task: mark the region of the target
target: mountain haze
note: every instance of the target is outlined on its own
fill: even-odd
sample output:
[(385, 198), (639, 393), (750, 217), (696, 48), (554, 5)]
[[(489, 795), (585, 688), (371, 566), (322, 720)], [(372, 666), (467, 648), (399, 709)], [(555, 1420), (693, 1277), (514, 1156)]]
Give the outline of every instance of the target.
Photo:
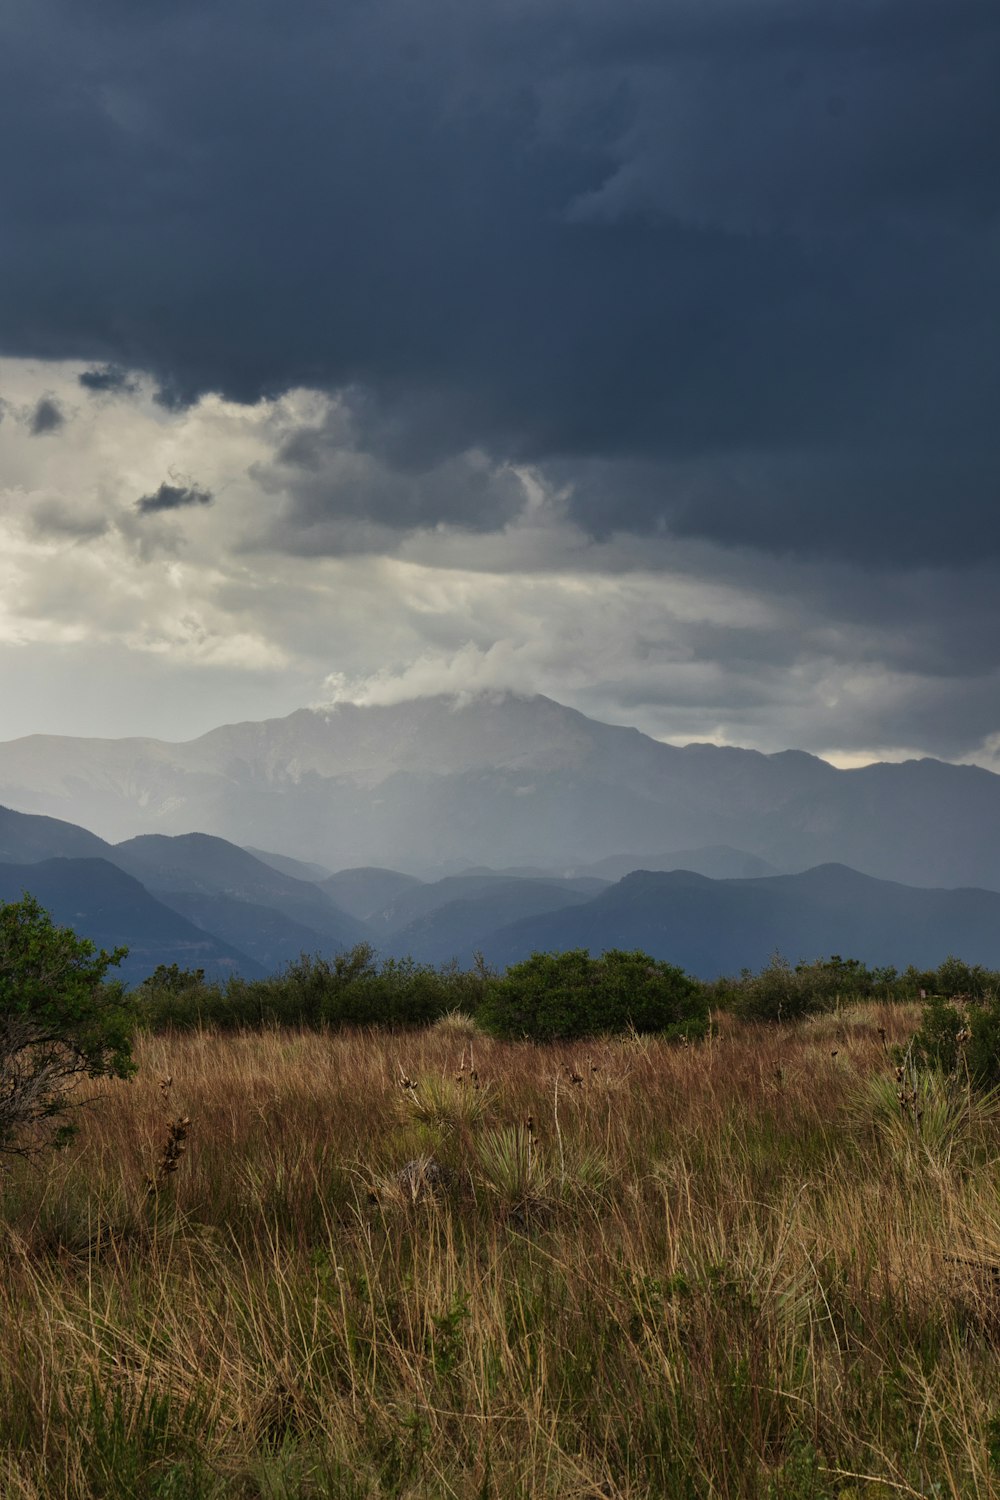
[(173, 836), (142, 835), (114, 846), (107, 856), (159, 896), (185, 893), (198, 900), (213, 897), (270, 908), (321, 937), (326, 945), (351, 946), (363, 937), (363, 928), (348, 914), (340, 910), (318, 884), (295, 878), (271, 867), (239, 847), (223, 839), (199, 833)]
[[(298, 880), (218, 837), (202, 835), (143, 835), (114, 847), (66, 822), (0, 809), (0, 901), (17, 900), (26, 889), (51, 911), (56, 921), (108, 948), (124, 944), (131, 950), (122, 977), (137, 983), (162, 963), (205, 969), (210, 977), (269, 974), (304, 953), (333, 953), (367, 940), (383, 954), (432, 963), (471, 962), (476, 951), (501, 968), (535, 950), (641, 948), (707, 978), (765, 964), (776, 949), (795, 961), (837, 952), (875, 964), (935, 966), (948, 954), (1000, 968), (1000, 893), (981, 888), (930, 889), (879, 880), (834, 863), (783, 876), (713, 879), (689, 870), (637, 871), (612, 884), (592, 876), (550, 879), (477, 869), (429, 883), (390, 869), (348, 869), (319, 883)], [(726, 864), (740, 851), (712, 854)], [(333, 894), (356, 909), (354, 915), (330, 898)], [(68, 856), (62, 850), (100, 851)]]
[(126, 944), (131, 951), (120, 973), (130, 981), (142, 979), (160, 963), (203, 968), (214, 978), (236, 973), (250, 977), (272, 971), (305, 952), (338, 951), (365, 939), (368, 930), (331, 901), (317, 884), (289, 876), (223, 839), (197, 834), (176, 836), (144, 835), (115, 846), (68, 822), (0, 809), (0, 900), (15, 900), (26, 890), (50, 907), (56, 920), (106, 947)]
[[(545, 698), (495, 694), (469, 698), (428, 698), (381, 707), (341, 704), (325, 710), (300, 710), (283, 719), (228, 725), (181, 745), (148, 739), (86, 740), (40, 736), (0, 744), (0, 799), (27, 811), (83, 822), (114, 842), (143, 833), (202, 832), (331, 870), (375, 866), (421, 875), (468, 865), (536, 867), (557, 874), (605, 862), (612, 877), (626, 864), (662, 863), (664, 850), (707, 851), (726, 848), (758, 868), (791, 871), (833, 861), (909, 885), (1000, 887), (1000, 778), (980, 768), (926, 760), (842, 770), (800, 751), (773, 754), (701, 744), (677, 748), (627, 728), (601, 724)], [(704, 868), (721, 874), (723, 857), (717, 854)]]

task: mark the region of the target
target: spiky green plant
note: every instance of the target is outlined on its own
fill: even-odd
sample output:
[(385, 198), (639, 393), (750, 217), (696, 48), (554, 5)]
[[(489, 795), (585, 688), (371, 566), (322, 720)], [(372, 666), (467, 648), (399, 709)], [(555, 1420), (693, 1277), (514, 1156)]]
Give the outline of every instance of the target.
[(463, 1073), (458, 1078), (428, 1076), (417, 1080), (413, 1087), (405, 1088), (403, 1092), (403, 1109), (406, 1116), (427, 1125), (436, 1127), (473, 1129), (481, 1125), (488, 1113), (491, 1097), (490, 1087)]

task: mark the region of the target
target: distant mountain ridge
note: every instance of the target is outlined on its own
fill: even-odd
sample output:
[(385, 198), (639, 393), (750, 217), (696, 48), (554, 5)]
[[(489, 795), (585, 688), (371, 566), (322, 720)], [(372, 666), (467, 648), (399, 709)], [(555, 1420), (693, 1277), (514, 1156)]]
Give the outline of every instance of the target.
[(798, 750), (774, 754), (708, 745), (671, 746), (631, 729), (599, 723), (543, 697), (488, 694), (470, 698), (435, 697), (378, 708), (341, 704), (327, 710), (300, 710), (282, 719), (227, 725), (181, 745), (149, 739), (102, 740), (36, 736), (0, 744), (0, 800), (25, 811), (78, 821), (116, 842), (143, 833), (207, 833), (327, 870), (374, 865), (422, 875), (466, 865), (574, 870), (630, 852), (658, 860), (663, 850), (726, 847), (785, 872), (836, 861), (885, 879), (926, 886), (975, 885), (1000, 890), (1000, 777), (980, 768), (926, 760), (842, 770)]
[[(1000, 967), (1000, 893), (981, 889), (926, 889), (876, 879), (831, 863), (798, 874), (714, 879), (690, 870), (636, 871), (613, 884), (591, 876), (561, 878), (475, 869), (429, 883), (389, 869), (347, 869), (316, 883), (302, 880), (217, 837), (146, 835), (113, 846), (71, 824), (0, 808), (0, 901), (15, 900), (27, 889), (51, 911), (56, 921), (108, 948), (124, 944), (131, 950), (122, 972), (134, 984), (162, 963), (201, 968), (212, 978), (269, 974), (304, 953), (332, 953), (366, 940), (384, 955), (435, 963), (471, 963), (476, 951), (501, 968), (535, 951), (585, 947), (596, 953), (612, 947), (641, 948), (706, 978), (764, 964), (776, 949), (795, 961), (839, 953), (875, 964), (935, 966), (951, 952), (993, 968)], [(708, 861), (741, 862), (740, 850), (702, 851)]]
[(27, 864), (0, 862), (0, 902), (18, 901), (27, 890), (46, 908), (58, 925), (70, 927), (102, 948), (129, 947), (128, 957), (114, 973), (132, 984), (142, 981), (161, 964), (177, 963), (183, 968), (202, 968), (210, 978), (223, 980), (236, 972), (253, 979), (267, 971), (247, 955), (156, 899), (139, 882), (104, 859), (57, 857)]
[(875, 965), (935, 967), (950, 953), (990, 968), (1000, 968), (1000, 893), (979, 889), (921, 889), (875, 879), (840, 865), (825, 865), (794, 875), (738, 880), (712, 880), (689, 871), (633, 873), (588, 902), (515, 922), (479, 939), (486, 958), (503, 968), (537, 950), (640, 948), (706, 979), (764, 966), (777, 950), (792, 962), (828, 956), (834, 952)]
[[(339, 951), (367, 938), (367, 927), (340, 909), (316, 883), (294, 878), (222, 839), (198, 834), (178, 836), (146, 835), (115, 845), (69, 823), (0, 808), (0, 900), (12, 900), (28, 889), (41, 901), (51, 893), (55, 918), (105, 946), (127, 944), (132, 950), (123, 972), (130, 979), (142, 978), (161, 962), (204, 968), (215, 978), (238, 972), (248, 977), (270, 972), (304, 952)], [(154, 933), (155, 950), (147, 944), (147, 929)]]

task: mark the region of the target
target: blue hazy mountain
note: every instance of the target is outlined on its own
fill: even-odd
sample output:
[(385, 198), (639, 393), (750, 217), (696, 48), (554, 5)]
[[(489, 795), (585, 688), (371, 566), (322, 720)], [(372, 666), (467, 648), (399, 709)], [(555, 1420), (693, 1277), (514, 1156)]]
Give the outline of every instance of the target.
[(216, 897), (272, 909), (320, 937), (326, 947), (351, 947), (366, 935), (363, 924), (339, 909), (317, 883), (295, 878), (262, 862), (244, 849), (221, 838), (197, 833), (175, 836), (143, 835), (116, 845), (107, 856), (159, 896), (180, 894), (203, 898)]
[(48, 817), (27, 815), (7, 807), (0, 806), (0, 862), (18, 864), (59, 857), (74, 858), (107, 858), (111, 848), (105, 841), (83, 828), (64, 820)]
[(991, 967), (1000, 967), (1000, 893), (981, 889), (925, 889), (875, 879), (832, 863), (799, 874), (744, 880), (712, 880), (692, 872), (634, 872), (587, 903), (516, 921), (482, 937), (479, 945), (489, 961), (504, 966), (538, 950), (638, 948), (677, 964), (700, 977), (711, 978), (765, 965), (776, 950), (794, 962), (839, 953), (874, 965), (935, 966), (950, 954)]
[[(205, 835), (141, 836), (114, 847), (69, 822), (0, 808), (0, 900), (16, 899), (29, 889), (57, 918), (106, 947), (125, 943), (132, 949), (126, 973), (140, 979), (162, 962), (204, 968), (213, 975), (272, 971), (304, 951), (330, 953), (368, 939), (383, 952), (430, 962), (469, 961), (476, 950), (503, 966), (537, 949), (639, 947), (706, 977), (764, 964), (776, 949), (795, 961), (837, 952), (875, 964), (936, 964), (950, 953), (1000, 968), (1000, 893), (982, 888), (931, 888), (878, 879), (832, 862), (798, 874), (715, 880), (693, 871), (635, 871), (611, 886), (591, 876), (546, 879), (478, 870), (427, 883), (392, 869), (346, 870), (319, 883), (291, 877), (223, 839)], [(328, 887), (367, 913), (367, 921), (337, 906)]]
[(36, 898), (59, 926), (67, 926), (107, 950), (124, 945), (130, 953), (116, 973), (131, 983), (140, 982), (162, 964), (176, 963), (185, 968), (203, 968), (210, 978), (224, 979), (234, 972), (258, 978), (265, 970), (247, 955), (160, 902), (135, 879), (105, 859), (60, 857), (27, 864), (0, 863), (0, 902), (18, 901), (26, 891)]
[(613, 855), (587, 866), (587, 873), (603, 878), (609, 883), (637, 870), (660, 871), (687, 870), (715, 879), (754, 878), (783, 873), (768, 861), (757, 855), (725, 845), (717, 845), (696, 849), (682, 849), (651, 855), (633, 852)]
[(423, 883), (413, 876), (395, 870), (375, 867), (361, 867), (338, 871), (320, 882), (322, 888), (339, 907), (359, 920), (370, 921), (379, 917), (406, 891), (421, 888)]
[(601, 883), (595, 880), (581, 882), (509, 877), (496, 874), (452, 877), (406, 892), (371, 923), (374, 941), (382, 948), (400, 956), (409, 955), (421, 961), (440, 963), (456, 958), (467, 966), (486, 938), (499, 927), (518, 920), (553, 914), (568, 906), (589, 903)]
[(319, 882), (331, 876), (332, 871), (323, 866), (247, 846), (246, 852), (278, 871), (298, 879)]
[(352, 942), (332, 940), (329, 936), (295, 920), (280, 910), (222, 894), (190, 893), (163, 893), (159, 900), (195, 924), (248, 955), (264, 972), (273, 973), (304, 954), (336, 952), (361, 940), (355, 934)]
[[(218, 978), (236, 970), (247, 976), (272, 971), (305, 952), (330, 952), (353, 946), (368, 935), (364, 926), (338, 908), (317, 885), (274, 869), (227, 841), (202, 835), (147, 836), (113, 846), (71, 823), (0, 808), (0, 862), (5, 900), (16, 898), (26, 889), (42, 901), (41, 889), (55, 889), (61, 913), (77, 913), (64, 919), (84, 936), (115, 932), (114, 943), (132, 947), (126, 970), (131, 980), (145, 976), (152, 951), (148, 931), (155, 931), (156, 961), (204, 968)], [(101, 869), (94, 875), (95, 854), (98, 862), (116, 867), (124, 877), (118, 882)], [(96, 878), (101, 907), (95, 909), (91, 880)], [(90, 919), (98, 924), (91, 932), (83, 924)], [(152, 904), (136, 895), (141, 889)]]

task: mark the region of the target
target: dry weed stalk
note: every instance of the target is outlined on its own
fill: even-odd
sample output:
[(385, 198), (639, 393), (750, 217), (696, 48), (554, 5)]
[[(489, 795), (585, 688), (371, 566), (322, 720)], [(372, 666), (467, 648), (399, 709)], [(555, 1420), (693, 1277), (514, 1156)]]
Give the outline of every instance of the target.
[[(151, 1198), (156, 1197), (172, 1176), (177, 1172), (181, 1158), (187, 1150), (187, 1139), (193, 1122), (189, 1116), (178, 1115), (168, 1121), (166, 1137), (154, 1173), (146, 1175), (146, 1197)], [(169, 1075), (161, 1079), (158, 1086), (165, 1104), (169, 1103), (174, 1077)]]

